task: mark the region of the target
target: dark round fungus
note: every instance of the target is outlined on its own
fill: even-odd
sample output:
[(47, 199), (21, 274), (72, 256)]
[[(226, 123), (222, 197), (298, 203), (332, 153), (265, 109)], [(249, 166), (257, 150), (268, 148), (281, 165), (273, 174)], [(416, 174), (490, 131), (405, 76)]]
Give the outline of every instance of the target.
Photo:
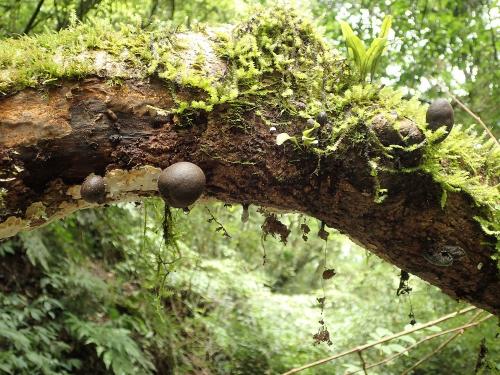
[(322, 111), (323, 112), (319, 112), (316, 117), (316, 121), (321, 125), (323, 126), (327, 124), (328, 120), (328, 116), (327, 116), (326, 112)]
[(160, 115), (156, 114), (151, 120), (151, 126), (156, 129), (159, 128), (163, 127), (164, 125), (172, 122), (172, 118), (173, 118), (172, 114)]
[(83, 183), (80, 190), (81, 197), (86, 201), (90, 203), (102, 203), (105, 201), (106, 191), (106, 186), (103, 177), (96, 175), (92, 175), (87, 177)]
[[(428, 125), (429, 129), (434, 131), (443, 126), (446, 126), (447, 134), (452, 130), (454, 123), (454, 112), (453, 108), (449, 102), (445, 99), (437, 99), (432, 102), (427, 111), (426, 116), (426, 121)], [(440, 142), (445, 139), (447, 135), (445, 135), (436, 141)]]
[(190, 205), (196, 201), (204, 191), (206, 180), (203, 170), (195, 164), (188, 162), (178, 162), (168, 167), (161, 172), (158, 181), (159, 192), (169, 206), (176, 208), (184, 208)]
[(403, 139), (407, 145), (412, 145), (417, 144), (423, 142), (425, 138), (423, 134), (415, 123), (406, 119), (404, 119), (398, 122), (398, 131), (400, 135)]
[(296, 102), (296, 108), (300, 111), (306, 110), (307, 107), (305, 103), (301, 102)]
[(110, 135), (108, 139), (109, 141), (112, 145), (116, 145), (120, 143), (122, 139), (122, 136), (117, 134), (112, 134), (114, 135)]

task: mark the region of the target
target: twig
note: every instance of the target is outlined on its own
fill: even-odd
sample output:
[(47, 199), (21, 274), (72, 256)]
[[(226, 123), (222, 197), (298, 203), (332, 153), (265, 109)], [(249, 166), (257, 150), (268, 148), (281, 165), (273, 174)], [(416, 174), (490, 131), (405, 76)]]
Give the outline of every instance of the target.
[(208, 221), (210, 224), (212, 221), (214, 222), (219, 226), (216, 228), (216, 232), (222, 231), (223, 236), (227, 238), (231, 238), (230, 234), (227, 231), (223, 225), (217, 220), (208, 207), (205, 206), (205, 208), (208, 212), (211, 217)]
[[(423, 338), (417, 342), (407, 347), (403, 350), (388, 357), (387, 357), (380, 361), (367, 366), (366, 369), (368, 369), (382, 365), (393, 360), (414, 348), (424, 342), (446, 334), (456, 331), (460, 331), (466, 328), (462, 326), (456, 327), (446, 331), (439, 332), (435, 334), (430, 335)], [(483, 311), (480, 311), (472, 317), (466, 324), (466, 325), (474, 321)], [(352, 375), (362, 370), (357, 371), (351, 372), (344, 375)]]
[(34, 23), (43, 5), (45, 0), (40, 0), (37, 5), (34, 12), (29, 20), (29, 21), (25, 28), (24, 33), (24, 34), (28, 34), (34, 26)]
[(396, 333), (390, 336), (385, 337), (377, 341), (370, 343), (365, 344), (343, 352), (319, 360), (302, 366), (297, 368), (292, 369), (282, 374), (283, 375), (288, 375), (297, 373), (309, 368), (314, 367), (339, 358), (353, 353), (361, 351), (391, 340), (437, 324), (455, 317), (466, 313), (476, 309), (473, 305), (469, 307), (464, 309), (456, 312), (451, 313), (435, 320), (426, 323), (421, 325), (418, 325), (407, 330)]
[(365, 361), (362, 354), (362, 351), (358, 351), (358, 355), (362, 364), (362, 370), (364, 373), (364, 375), (368, 375), (367, 370), (366, 362)]
[(499, 142), (487, 126), (481, 119), (479, 116), (474, 113), (463, 103), (455, 96), (450, 92), (448, 90), (448, 95), (463, 109), (481, 125), (498, 146), (500, 146)]
[(484, 368), (486, 364), (486, 357), (488, 353), (488, 349), (486, 346), (486, 339), (484, 336), (481, 341), (478, 355), (475, 368), (474, 374), (479, 374), (480, 370)]
[[(433, 351), (422, 358), (409, 368), (403, 371), (401, 375), (407, 375), (410, 371), (414, 369), (422, 363), (440, 351), (453, 340), (457, 337), (464, 333), (465, 329), (478, 325), (486, 320), (494, 316), (490, 314), (487, 316), (476, 322), (467, 324), (460, 327), (454, 329), (457, 333), (446, 340), (442, 343)], [(443, 332), (447, 332), (445, 333), (453, 332), (453, 330), (449, 330)]]

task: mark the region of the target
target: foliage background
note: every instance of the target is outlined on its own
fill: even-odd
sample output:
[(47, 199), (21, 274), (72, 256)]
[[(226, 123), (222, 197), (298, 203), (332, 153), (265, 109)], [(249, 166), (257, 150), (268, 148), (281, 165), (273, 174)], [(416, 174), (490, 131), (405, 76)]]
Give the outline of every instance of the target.
[[(464, 306), (425, 283), (411, 277), (411, 297), (396, 297), (399, 270), (364, 251), (333, 230), (326, 243), (317, 236), (320, 226), (316, 221), (299, 215), (278, 215), (292, 230), (287, 246), (272, 238), (262, 239), (263, 216), (250, 206), (249, 222), (241, 222), (242, 208), (218, 204), (198, 205), (187, 215), (175, 212), (176, 247), (164, 246), (162, 236), (163, 204), (152, 198), (141, 203), (85, 211), (40, 230), (24, 234), (0, 243), (0, 372), (20, 374), (108, 373), (123, 374), (151, 373), (170, 374), (274, 374), (404, 329), (410, 321), (408, 314), (413, 311), (418, 322), (424, 322)], [(424, 101), (442, 95), (445, 86), (479, 114), (498, 136), (500, 132), (498, 97), (498, 47), (496, 28), (500, 24), (498, 4), (491, 1), (468, 0), (372, 1), (297, 1), (295, 5), (322, 25), (333, 46), (343, 49), (338, 19), (347, 20), (365, 40), (372, 37), (385, 13), (394, 15), (394, 34), (383, 64), (382, 82), (402, 87), (410, 94), (420, 92)], [(237, 22), (258, 3), (265, 5), (276, 2), (232, 0), (159, 1), (119, 0), (76, 0), (28, 1), (0, 0), (0, 38), (58, 30), (68, 26), (73, 18), (89, 23), (104, 18), (118, 27), (120, 23), (133, 23), (148, 29), (165, 27), (170, 24), (190, 27), (200, 22), (211, 24)], [(500, 358), (496, 321), (490, 320), (477, 329), (471, 330), (418, 368), (415, 374), (474, 374), (480, 341), (486, 338), (492, 368), (483, 373), (496, 373), (494, 358)], [(376, 368), (369, 374), (398, 374), (439, 344), (433, 342), (418, 347), (387, 366)], [(348, 369), (361, 369), (358, 357), (349, 356), (303, 374), (341, 374)], [(364, 359), (370, 364), (400, 349), (425, 333), (420, 333), (367, 352)], [(322, 318), (329, 330), (333, 345), (312, 345)], [(321, 276), (324, 267), (335, 268), (337, 276), (324, 282)], [(471, 124), (471, 119), (456, 107), (457, 121)], [(216, 217), (232, 237), (224, 237), (211, 217)], [(435, 329), (445, 329), (466, 321), (464, 316)], [(311, 230), (305, 242), (300, 225), (307, 224)], [(316, 299), (327, 297), (323, 314)]]

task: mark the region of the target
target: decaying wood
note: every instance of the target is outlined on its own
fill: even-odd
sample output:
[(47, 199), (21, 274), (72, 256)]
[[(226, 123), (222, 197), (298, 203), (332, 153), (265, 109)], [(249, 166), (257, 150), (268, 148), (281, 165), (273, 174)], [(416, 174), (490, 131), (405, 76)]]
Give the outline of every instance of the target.
[[(356, 146), (348, 150), (342, 160), (325, 158), (320, 161), (289, 145), (276, 146), (276, 137), (251, 109), (243, 113), (243, 122), (237, 126), (226, 121), (226, 105), (219, 105), (210, 114), (200, 110), (189, 115), (167, 115), (158, 112), (157, 108), (168, 109), (174, 107), (174, 100), (162, 81), (131, 79), (118, 86), (110, 86), (103, 77), (91, 77), (78, 82), (61, 81), (58, 85), (42, 91), (28, 89), (0, 99), (0, 188), (4, 189), (3, 206), (0, 218), (0, 238), (9, 237), (21, 230), (33, 229), (76, 210), (93, 206), (79, 198), (79, 186), (90, 173), (104, 176), (108, 186), (107, 203), (156, 195), (156, 180), (161, 169), (175, 162), (186, 160), (194, 162), (204, 170), (207, 178), (206, 197), (228, 202), (260, 205), (290, 211), (304, 212), (349, 235), (352, 239), (384, 259), (439, 287), (450, 296), (466, 300), (493, 313), (500, 314), (500, 283), (495, 263), (490, 258), (492, 249), (488, 238), (474, 219), (477, 209), (469, 197), (460, 193), (449, 194), (446, 206), (443, 210), (439, 204), (440, 190), (430, 176), (420, 173), (385, 177), (383, 184), (392, 193), (382, 204), (375, 203), (373, 197), (373, 180), (369, 169)], [(430, 261), (424, 255), (446, 246), (459, 247), (466, 253), (446, 267)]]

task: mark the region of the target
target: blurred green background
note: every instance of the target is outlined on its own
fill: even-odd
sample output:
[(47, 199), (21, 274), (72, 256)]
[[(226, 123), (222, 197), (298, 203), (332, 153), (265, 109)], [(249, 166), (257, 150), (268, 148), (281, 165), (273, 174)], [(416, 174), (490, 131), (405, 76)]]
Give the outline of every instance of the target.
[[(248, 221), (242, 220), (243, 208), (215, 203), (197, 204), (189, 214), (174, 211), (175, 246), (165, 246), (162, 233), (163, 203), (156, 198), (140, 202), (84, 211), (36, 231), (22, 234), (0, 243), (0, 373), (17, 374), (275, 374), (405, 329), (411, 321), (410, 312), (419, 324), (467, 306), (444, 295), (437, 289), (411, 276), (411, 295), (396, 296), (401, 271), (370, 254), (330, 228), (328, 242), (318, 237), (320, 222), (297, 214), (278, 214), (278, 218), (292, 230), (286, 245), (269, 235), (264, 241), (261, 226), (266, 218), (251, 205)], [(499, 8), (496, 2), (475, 0), (458, 1), (317, 1), (295, 1), (294, 5), (305, 15), (315, 19), (332, 45), (344, 51), (338, 19), (347, 20), (363, 39), (370, 39), (386, 13), (394, 16), (390, 46), (381, 65), (386, 67), (381, 82), (401, 87), (410, 95), (420, 93), (424, 101), (443, 95), (443, 87), (452, 91), (482, 118), (497, 136), (500, 132), (498, 97), (498, 44)], [(188, 28), (198, 24), (237, 23), (258, 5), (277, 4), (271, 1), (205, 0), (186, 1), (90, 0), (34, 1), (4, 0), (0, 2), (0, 39), (55, 31), (68, 26), (75, 19), (88, 23), (107, 18), (111, 24), (131, 23), (149, 30), (175, 25)], [(488, 364), (477, 373), (492, 374), (500, 372), (500, 354), (497, 319), (492, 319), (469, 331), (418, 367), (413, 374), (474, 374), (482, 338), (486, 340)], [(367, 363), (376, 362), (429, 334), (465, 323), (472, 313), (377, 347), (362, 354)], [(388, 364), (368, 370), (369, 374), (399, 374), (439, 345), (448, 335), (425, 343)], [(362, 370), (358, 355), (350, 355), (302, 374), (338, 374)], [(313, 336), (320, 328), (323, 319), (333, 345), (322, 342), (315, 346)], [(473, 119), (456, 107), (457, 122), (472, 124)], [(334, 268), (337, 275), (326, 281), (321, 277), (325, 268)], [(325, 297), (323, 312), (317, 299)], [(224, 236), (218, 221), (231, 237)], [(306, 227), (311, 231), (303, 238)]]

